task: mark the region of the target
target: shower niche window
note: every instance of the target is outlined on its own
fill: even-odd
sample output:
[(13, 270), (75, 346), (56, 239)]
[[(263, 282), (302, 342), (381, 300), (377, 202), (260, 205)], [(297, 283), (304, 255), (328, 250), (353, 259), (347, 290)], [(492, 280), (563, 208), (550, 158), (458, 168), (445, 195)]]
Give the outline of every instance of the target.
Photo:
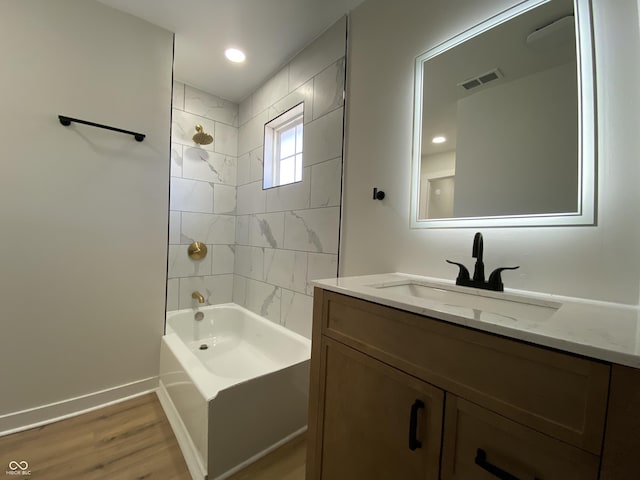
[(289, 184), (302, 181), (303, 131), (304, 103), (300, 103), (277, 117), (266, 123), (264, 129), (264, 161), (263, 188), (265, 189)]

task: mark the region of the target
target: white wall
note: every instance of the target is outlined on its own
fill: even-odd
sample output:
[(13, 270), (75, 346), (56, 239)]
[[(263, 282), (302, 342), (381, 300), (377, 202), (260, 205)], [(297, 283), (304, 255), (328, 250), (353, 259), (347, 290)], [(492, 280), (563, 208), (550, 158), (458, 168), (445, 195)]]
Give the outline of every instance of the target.
[[(351, 275), (393, 271), (402, 271), (453, 279), (457, 270), (443, 261), (447, 258), (471, 264), (471, 246), (474, 229), (410, 230), (409, 219), (414, 62), (417, 55), (518, 2), (514, 0), (493, 0), (481, 2), (470, 0), (405, 0), (394, 2), (367, 0), (354, 11), (351, 18), (349, 58), (342, 257), (341, 275)], [(490, 270), (498, 265), (521, 265), (521, 269), (504, 275), (507, 287), (637, 304), (640, 287), (640, 197), (638, 188), (640, 103), (637, 87), (640, 82), (637, 1), (626, 0), (618, 2), (594, 1), (598, 103), (599, 178), (598, 227), (484, 228), (486, 269)], [(372, 201), (370, 192), (374, 185), (385, 190), (387, 195), (384, 201)]]
[(576, 76), (576, 62), (572, 62), (501, 83), (457, 100), (456, 187), (454, 209), (454, 217), (468, 217), (494, 215), (515, 215), (558, 212), (576, 212), (578, 205), (578, 130), (577, 126), (578, 110)]
[[(232, 302), (233, 277), (235, 253), (235, 230), (238, 124), (238, 105), (179, 82), (174, 82), (172, 128), (170, 224), (168, 268), (167, 311), (195, 307), (198, 303), (191, 296), (194, 291), (200, 292), (205, 298), (207, 305)], [(208, 255), (202, 260), (192, 260), (187, 256), (188, 245), (195, 241), (205, 243), (208, 248)], [(205, 132), (215, 137), (210, 145), (197, 145), (192, 139), (197, 124), (202, 125)]]
[[(83, 0), (3, 0), (0, 21), (0, 57), (4, 65), (0, 85), (3, 96), (0, 124), (2, 134), (3, 172), (0, 178), (0, 388), (0, 431), (20, 425), (8, 414), (151, 378), (137, 386), (149, 389), (158, 373), (159, 344), (164, 320), (168, 213), (170, 104), (173, 34), (95, 2)], [(141, 144), (129, 136), (77, 124), (64, 128), (57, 120), (58, 113), (144, 133), (148, 137)], [(136, 386), (113, 393), (134, 392)], [(63, 407), (56, 409), (56, 415), (66, 413)], [(17, 421), (33, 421), (37, 416)], [(77, 403), (67, 410), (79, 409)]]

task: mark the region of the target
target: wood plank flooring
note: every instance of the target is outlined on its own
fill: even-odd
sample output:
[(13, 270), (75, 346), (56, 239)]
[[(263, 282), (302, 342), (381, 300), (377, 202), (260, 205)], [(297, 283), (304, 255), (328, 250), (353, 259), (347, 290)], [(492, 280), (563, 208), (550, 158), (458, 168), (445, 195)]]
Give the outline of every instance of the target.
[(28, 461), (32, 477), (20, 477), (48, 480), (96, 480), (100, 479), (127, 480), (141, 479), (178, 480), (191, 480), (190, 476), (174, 436), (154, 392), (69, 419), (0, 438), (0, 473), (4, 473), (10, 461)]
[(301, 435), (239, 472), (230, 477), (228, 480), (305, 480), (306, 445), (306, 435)]
[[(10, 462), (28, 462), (31, 475), (19, 477), (46, 480), (192, 480), (170, 426), (155, 394), (151, 393), (69, 419), (0, 438), (0, 476), (7, 469)], [(306, 449), (305, 436), (300, 436), (242, 471), (235, 474), (228, 480), (304, 480)]]

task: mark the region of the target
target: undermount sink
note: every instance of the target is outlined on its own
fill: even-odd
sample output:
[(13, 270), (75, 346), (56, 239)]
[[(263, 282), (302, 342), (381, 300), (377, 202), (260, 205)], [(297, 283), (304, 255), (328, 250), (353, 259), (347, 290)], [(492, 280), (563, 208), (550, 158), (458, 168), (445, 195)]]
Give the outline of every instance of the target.
[(496, 317), (502, 317), (502, 320), (521, 321), (546, 321), (561, 307), (560, 303), (553, 302), (505, 293), (481, 292), (476, 290), (472, 293), (467, 293), (456, 290), (449, 286), (431, 285), (410, 280), (401, 283), (374, 285), (368, 285), (381, 293), (428, 300), (431, 304), (435, 303), (445, 307), (444, 309), (455, 313), (468, 315), (481, 320), (496, 321)]

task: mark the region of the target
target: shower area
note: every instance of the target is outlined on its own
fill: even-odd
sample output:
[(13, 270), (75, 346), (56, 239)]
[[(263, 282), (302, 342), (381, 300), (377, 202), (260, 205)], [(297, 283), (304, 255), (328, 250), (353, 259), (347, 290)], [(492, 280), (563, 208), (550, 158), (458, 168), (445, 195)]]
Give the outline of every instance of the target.
[[(161, 348), (160, 397), (194, 478), (222, 479), (305, 430), (314, 279), (337, 277), (341, 203), (346, 34), (347, 18), (338, 21), (238, 105), (179, 82), (174, 82), (173, 95), (166, 335)], [(302, 181), (263, 190), (263, 141), (265, 124), (300, 103), (304, 104)], [(240, 447), (230, 452), (232, 443)]]

